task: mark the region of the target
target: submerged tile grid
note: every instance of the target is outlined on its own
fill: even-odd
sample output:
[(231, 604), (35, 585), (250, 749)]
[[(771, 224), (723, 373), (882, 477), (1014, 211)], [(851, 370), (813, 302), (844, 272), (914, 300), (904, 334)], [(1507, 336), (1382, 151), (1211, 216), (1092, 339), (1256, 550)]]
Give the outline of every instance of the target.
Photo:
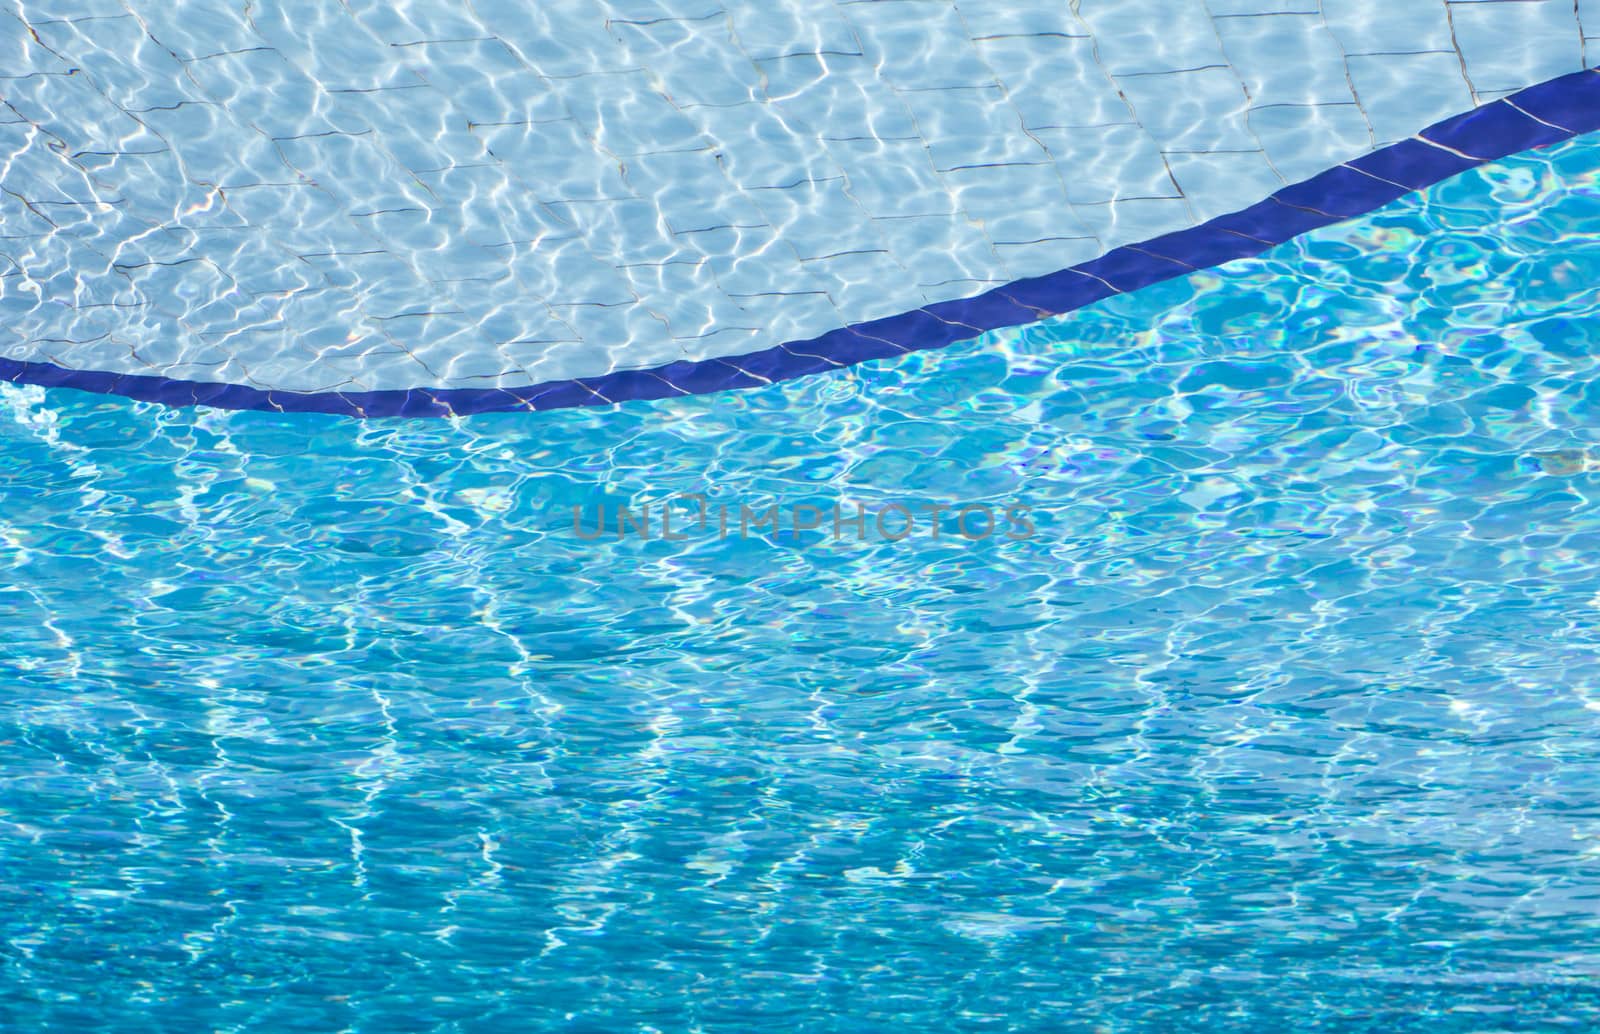
[[(601, 6), (357, 2), (289, 14), (232, 0), (11, 2), (0, 7), (0, 358), (269, 391), (364, 393), (418, 387), (490, 390), (613, 374), (602, 397), (570, 382), (544, 393), (544, 404), (733, 386), (841, 360), (836, 346), (773, 348), (926, 305), (957, 320), (918, 316), (924, 341), (971, 335), (981, 305), (938, 305), (1044, 275), (1250, 205), (1286, 185), (1408, 137), (1438, 119), (1584, 65), (1600, 16), (1591, 0), (1454, 0), (1400, 5), (1377, 0), (886, 0), (725, 6), (718, 0), (614, 0)], [(689, 361), (742, 356), (733, 366), (691, 367)]]

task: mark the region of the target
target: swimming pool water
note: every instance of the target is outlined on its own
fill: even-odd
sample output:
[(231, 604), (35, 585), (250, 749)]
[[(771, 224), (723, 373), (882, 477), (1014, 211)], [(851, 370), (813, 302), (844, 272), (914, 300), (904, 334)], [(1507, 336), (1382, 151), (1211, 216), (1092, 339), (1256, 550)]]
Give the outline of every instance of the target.
[[(8, 1030), (703, 1031), (1586, 1030), (1600, 1023), (1600, 550), (1596, 282), (1600, 274), (1600, 141), (1590, 137), (1501, 162), (1251, 259), (957, 347), (764, 389), (619, 407), (445, 421), (381, 421), (164, 408), (68, 391), (0, 385), (0, 750), (0, 1025)], [(1033, 534), (963, 537), (950, 513), (904, 537), (696, 525), (681, 499), (682, 539), (594, 533), (596, 515), (681, 494), (730, 508), (1026, 507)]]

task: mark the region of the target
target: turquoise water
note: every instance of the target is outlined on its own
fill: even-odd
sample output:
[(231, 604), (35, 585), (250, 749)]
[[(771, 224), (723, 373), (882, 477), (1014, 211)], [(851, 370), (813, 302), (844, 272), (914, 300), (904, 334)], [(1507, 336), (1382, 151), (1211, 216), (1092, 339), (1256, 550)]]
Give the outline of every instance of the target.
[[(1600, 140), (1586, 139), (1489, 167), (1254, 259), (981, 341), (763, 390), (624, 407), (436, 422), (378, 422), (155, 407), (73, 392), (3, 385), (0, 414), (0, 1025), (9, 1030), (443, 1031), (1580, 1030), (1600, 1025), (1600, 398), (1594, 386), (1600, 256)], [(834, 505), (846, 516), (905, 506), (912, 533), (831, 528)], [(672, 541), (660, 536), (661, 500), (698, 492), (730, 528), (679, 498)], [(615, 533), (615, 508), (650, 504), (653, 535)], [(956, 527), (961, 505), (989, 506), (994, 533)], [(831, 513), (819, 529), (782, 523), (800, 505)], [(774, 504), (780, 527), (739, 525)]]

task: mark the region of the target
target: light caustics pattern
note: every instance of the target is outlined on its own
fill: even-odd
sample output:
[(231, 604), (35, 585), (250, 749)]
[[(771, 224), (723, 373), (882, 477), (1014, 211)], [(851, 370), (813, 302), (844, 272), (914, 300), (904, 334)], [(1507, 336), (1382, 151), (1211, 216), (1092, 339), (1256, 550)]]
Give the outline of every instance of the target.
[[(947, 341), (1062, 310), (1058, 298), (968, 300), (1254, 204), (1280, 188), (1404, 140), (1437, 121), (1586, 66), (1588, 1), (1394, 3), (1390, 0), (915, 0), (723, 4), (722, 0), (254, 4), (233, 0), (4, 0), (0, 11), (0, 376), (176, 402), (378, 415), (566, 406), (748, 386)], [(941, 306), (929, 326), (841, 330)]]
[[(773, 386), (610, 408), (378, 423), (156, 405), (0, 383), (0, 1028), (6, 1031), (545, 1032), (1002, 1032), (1466, 1034), (1600, 1030), (1600, 754), (1600, 139), (1591, 135), (1478, 168), (1358, 220), (1313, 231), (1269, 252), (987, 338)], [(911, 505), (919, 532), (900, 541), (807, 533), (578, 538), (571, 508), (644, 504), (697, 492), (714, 504)], [(930, 504), (1030, 505), (1037, 533), (1025, 539), (929, 533)]]

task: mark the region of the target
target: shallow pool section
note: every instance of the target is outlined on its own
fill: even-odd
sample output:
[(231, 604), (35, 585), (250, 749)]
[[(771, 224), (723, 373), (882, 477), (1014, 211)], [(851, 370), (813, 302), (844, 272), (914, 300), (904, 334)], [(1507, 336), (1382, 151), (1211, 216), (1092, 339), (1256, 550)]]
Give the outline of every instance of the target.
[[(1006, 335), (765, 389), (598, 410), (379, 423), (146, 405), (68, 391), (0, 385), (0, 1025), (9, 1030), (442, 1031), (943, 1031), (1582, 1030), (1600, 1024), (1600, 515), (1600, 394), (1595, 387), (1600, 236), (1600, 142), (1588, 137), (1487, 167), (1272, 252)], [(998, 527), (958, 526), (961, 506), (990, 507)], [(835, 536), (833, 507), (869, 518)], [(795, 529), (798, 506), (828, 514), (821, 526)], [(778, 528), (745, 521), (778, 506)]]
[[(613, 402), (727, 385), (730, 358), (762, 379), (799, 374), (784, 345), (837, 359), (837, 329), (963, 300), (1239, 210), (1341, 163), (1386, 150), (1450, 115), (1492, 111), (1521, 90), (1592, 66), (1600, 17), (1592, 1), (1284, 0), (778, 0), (725, 4), (718, 0), (281, 0), (0, 0), (0, 378), (113, 392), (148, 401), (414, 415)], [(1568, 106), (1592, 130), (1597, 99)]]

